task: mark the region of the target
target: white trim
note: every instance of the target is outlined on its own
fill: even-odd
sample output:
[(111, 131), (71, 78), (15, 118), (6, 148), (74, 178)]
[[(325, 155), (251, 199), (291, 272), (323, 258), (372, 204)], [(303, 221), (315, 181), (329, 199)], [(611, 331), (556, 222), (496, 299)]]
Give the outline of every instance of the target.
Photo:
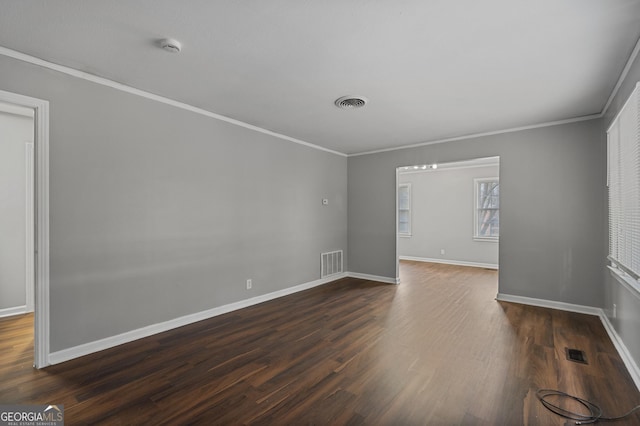
[(621, 337), (620, 337), (602, 308), (578, 305), (541, 299), (510, 295), (498, 293), (496, 300), (553, 309), (597, 316), (599, 317), (609, 337), (626, 367), (636, 386), (640, 391), (640, 369), (628, 350)]
[(241, 127), (271, 136), (315, 149), (346, 157), (346, 154), (336, 151), (279, 133), (275, 132), (238, 120), (218, 114), (184, 103), (123, 84), (101, 77), (51, 62), (4, 47), (0, 45), (0, 54), (8, 57), (63, 73), (68, 75), (135, 95), (182, 109), (222, 121)]
[(499, 270), (499, 265), (495, 264), (476, 262), (463, 261), (455, 260), (451, 260), (431, 258), (427, 258), (410, 256), (399, 256), (400, 261), (401, 260), (416, 261), (420, 262), (435, 263), (451, 265), (475, 267)]
[(601, 113), (601, 116), (604, 116), (607, 112), (613, 100), (617, 94), (621, 86), (626, 78), (631, 67), (637, 56), (640, 51), (640, 37), (637, 42), (618, 79), (616, 84), (609, 97)]
[(601, 308), (587, 306), (555, 301), (545, 299), (541, 299), (498, 293), (496, 299), (496, 300), (546, 308), (591, 315), (599, 316), (603, 312)]
[(619, 269), (615, 268), (608, 264), (607, 266), (613, 278), (622, 285), (634, 296), (640, 300), (640, 283)]
[(34, 182), (35, 200), (35, 300), (34, 331), (34, 364), (36, 368), (42, 368), (49, 365), (49, 225), (49, 105), (48, 101), (17, 94), (0, 90), (0, 101), (32, 109), (34, 110), (34, 124), (35, 128), (34, 153), (35, 159), (34, 163), (35, 178)]
[(356, 153), (348, 154), (347, 157), (353, 157), (379, 153), (419, 147), (447, 142), (457, 141), (482, 137), (527, 130), (554, 126), (559, 125), (591, 120), (601, 118), (603, 114), (599, 113), (580, 117), (536, 124), (488, 132), (470, 134), (461, 136), (436, 140), (413, 144)]
[(2, 317), (6, 317), (24, 314), (27, 313), (27, 309), (26, 305), (22, 305), (24, 306), (19, 306), (15, 307), (7, 308), (0, 309), (0, 318)]
[(611, 129), (616, 125), (619, 118), (622, 113), (626, 108), (629, 103), (636, 100), (633, 95), (636, 90), (639, 90), (640, 86), (640, 82), (637, 82), (628, 97), (623, 104), (618, 112), (609, 125), (606, 130), (607, 136)]
[(454, 137), (369, 151), (347, 154), (317, 145), (295, 138), (228, 117), (205, 110), (191, 105), (158, 95), (101, 77), (68, 67), (54, 63), (1, 46), (0, 51), (1, 55), (46, 68), (89, 81), (139, 96), (223, 121), (261, 133), (319, 150), (345, 157), (352, 157), (379, 153), (455, 141), (527, 130), (602, 118), (627, 74), (640, 49), (640, 40), (639, 40), (619, 78), (618, 82), (614, 88), (606, 105), (601, 113), (578, 117), (486, 132), (475, 133)]
[(600, 317), (602, 323), (616, 349), (624, 363), (638, 390), (640, 390), (640, 369), (628, 349), (603, 310), (601, 310)]
[(34, 110), (31, 108), (27, 108), (11, 104), (3, 103), (5, 102), (0, 102), (0, 112), (33, 118), (34, 116)]
[(190, 105), (167, 98), (72, 68), (57, 64), (1, 46), (0, 47), (0, 55), (5, 56), (43, 67), (69, 75), (133, 94), (233, 124), (278, 138), (344, 157), (352, 157), (379, 153), (455, 141), (495, 135), (533, 129), (584, 121), (601, 118), (605, 115), (640, 51), (640, 38), (636, 44), (603, 109), (600, 113), (566, 119), (486, 132), (474, 133), (466, 135), (423, 142), (419, 143), (348, 154), (333, 150), (282, 134), (278, 133)]
[(325, 284), (346, 277), (345, 273), (333, 275), (324, 279), (320, 279), (292, 287), (232, 303), (207, 310), (187, 315), (120, 334), (51, 353), (49, 359), (51, 364), (56, 364), (110, 348), (170, 330), (227, 313), (285, 296)]
[[(34, 294), (35, 282), (34, 255), (35, 251), (34, 244), (35, 219), (34, 200), (34, 143), (28, 140), (25, 144), (25, 210), (26, 214), (25, 227), (25, 280), (26, 308), (28, 312), (34, 312)], [(35, 122), (31, 116), (32, 126)]]
[(347, 276), (353, 278), (379, 282), (390, 284), (400, 284), (400, 278), (395, 278), (379, 276), (361, 273), (351, 272), (347, 272)]
[(567, 119), (536, 124), (488, 132), (470, 134), (461, 136), (441, 139), (419, 143), (375, 150), (349, 154), (346, 156), (352, 157), (405, 149), (419, 147), (429, 145), (475, 138), (495, 135), (520, 131), (553, 126), (597, 119), (604, 117), (628, 74), (630, 69), (640, 52), (640, 37), (636, 44), (605, 105), (600, 113)]
[(477, 168), (494, 167), (499, 166), (499, 162), (497, 160), (495, 163), (489, 164), (477, 164), (454, 166), (447, 166), (447, 164), (455, 164), (453, 163), (446, 163), (438, 164), (438, 168), (435, 169), (431, 168), (423, 169), (421, 168), (417, 170), (413, 169), (403, 169), (407, 166), (400, 167), (400, 174), (403, 175), (415, 174), (430, 173), (447, 172), (447, 171), (467, 169)]
[(477, 242), (486, 242), (499, 243), (499, 237), (475, 237), (475, 235), (472, 239)]
[[(463, 140), (506, 133), (584, 121), (601, 118), (603, 113), (594, 114), (585, 116), (530, 125), (487, 132), (477, 133), (425, 142), (356, 153), (347, 154), (333, 150), (282, 134), (278, 133), (228, 117), (218, 114), (181, 102), (177, 101), (101, 77), (68, 67), (54, 63), (1, 46), (0, 47), (0, 55), (8, 57), (39, 66), (129, 93), (226, 122), (278, 138), (319, 150), (345, 157), (351, 157), (405, 149), (447, 142)], [(633, 55), (637, 54), (638, 46), (636, 46)], [(627, 66), (623, 72), (626, 77)]]

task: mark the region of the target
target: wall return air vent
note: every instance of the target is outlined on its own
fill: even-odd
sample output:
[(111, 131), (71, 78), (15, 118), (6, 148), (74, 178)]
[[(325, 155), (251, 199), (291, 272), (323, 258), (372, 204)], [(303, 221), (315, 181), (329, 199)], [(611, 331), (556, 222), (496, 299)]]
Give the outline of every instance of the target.
[(321, 278), (344, 272), (343, 271), (343, 253), (342, 249), (337, 251), (321, 253)]

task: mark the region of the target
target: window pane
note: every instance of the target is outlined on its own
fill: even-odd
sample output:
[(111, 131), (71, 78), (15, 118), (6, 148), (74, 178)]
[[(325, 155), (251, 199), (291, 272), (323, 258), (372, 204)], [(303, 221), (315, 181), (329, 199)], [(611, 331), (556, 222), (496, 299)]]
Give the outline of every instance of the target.
[(410, 209), (411, 203), (411, 186), (408, 182), (407, 184), (400, 184), (398, 188), (398, 233), (408, 235), (411, 233), (411, 223), (410, 225), (411, 215)]
[(478, 212), (478, 237), (499, 237), (499, 210), (487, 209), (480, 209)]
[(398, 229), (399, 233), (404, 234), (409, 234), (408, 223), (404, 222), (400, 222), (399, 225)]
[(400, 210), (401, 209), (408, 209), (409, 207), (409, 191), (407, 186), (401, 186), (399, 189), (399, 198), (398, 202)]
[(482, 238), (495, 238), (499, 237), (499, 180), (479, 180), (476, 181), (476, 214), (475, 237)]

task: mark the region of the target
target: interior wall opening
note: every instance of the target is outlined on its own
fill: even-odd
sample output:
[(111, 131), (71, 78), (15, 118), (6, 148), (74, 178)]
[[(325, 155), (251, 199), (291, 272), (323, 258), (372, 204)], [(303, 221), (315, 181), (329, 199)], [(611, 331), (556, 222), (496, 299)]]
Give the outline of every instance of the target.
[(443, 163), (425, 163), (402, 166), (396, 169), (397, 194), (396, 201), (396, 276), (401, 279), (401, 261), (427, 262), (498, 270), (499, 266), (500, 207), (500, 157), (489, 157)]
[(5, 321), (17, 316), (28, 317), (29, 323), (24, 332), (32, 334), (32, 348), (22, 348), (24, 353), (33, 353), (34, 366), (39, 369), (49, 365), (49, 151), (49, 105), (47, 101), (0, 90), (0, 234), (2, 238), (0, 243), (0, 320)]

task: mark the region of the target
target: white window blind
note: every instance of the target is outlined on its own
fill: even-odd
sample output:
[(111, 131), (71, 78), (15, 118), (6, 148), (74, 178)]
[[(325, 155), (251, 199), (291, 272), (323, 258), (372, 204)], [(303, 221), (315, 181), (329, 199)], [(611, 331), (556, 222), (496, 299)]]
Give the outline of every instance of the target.
[(402, 236), (411, 236), (411, 186), (410, 182), (405, 184), (400, 184), (398, 188), (398, 234)]
[(609, 200), (609, 257), (613, 264), (636, 279), (640, 276), (640, 106), (639, 83), (607, 131), (608, 139), (608, 173), (607, 177)]

